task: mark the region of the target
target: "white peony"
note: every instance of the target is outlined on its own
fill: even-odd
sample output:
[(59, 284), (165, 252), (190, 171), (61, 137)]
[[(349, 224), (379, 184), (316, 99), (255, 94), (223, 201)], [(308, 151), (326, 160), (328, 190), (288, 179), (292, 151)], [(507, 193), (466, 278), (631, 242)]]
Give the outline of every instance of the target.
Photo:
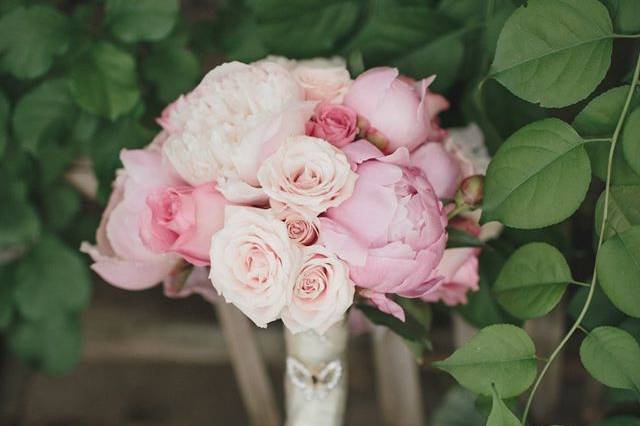
[(274, 152), (286, 137), (304, 133), (304, 125), (312, 113), (313, 104), (304, 102), (304, 92), (289, 71), (276, 63), (266, 61), (261, 63), (249, 65), (237, 62), (226, 63), (210, 71), (192, 92), (181, 97), (164, 111), (159, 123), (170, 133), (164, 148), (165, 154), (180, 175), (190, 184), (196, 185), (216, 180), (220, 191), (232, 202), (252, 202), (265, 201), (264, 195), (258, 186), (256, 172), (262, 160)]
[(232, 303), (260, 327), (266, 327), (267, 323), (279, 318), (284, 307), (290, 303), (292, 297), (293, 285), (300, 264), (301, 254), (299, 246), (289, 238), (285, 224), (269, 210), (237, 206), (228, 206), (225, 210), (225, 226), (213, 236), (210, 250), (211, 264), (210, 278), (215, 288), (225, 299), (228, 303)]
[(343, 152), (326, 141), (318, 138), (307, 136), (295, 136), (287, 139), (274, 154), (263, 163), (258, 172), (258, 179), (265, 193), (271, 198), (271, 202), (275, 204), (281, 203), (292, 209), (311, 217), (316, 216), (331, 207), (335, 207), (351, 196), (357, 177), (350, 167), (348, 160)]
[(306, 247), (304, 254), (304, 259), (295, 280), (291, 302), (282, 313), (282, 319), (285, 325), (292, 333), (313, 330), (320, 334), (324, 334), (331, 326), (341, 320), (347, 310), (353, 303), (355, 288), (353, 283), (349, 278), (349, 272), (346, 264), (324, 247), (317, 245)]

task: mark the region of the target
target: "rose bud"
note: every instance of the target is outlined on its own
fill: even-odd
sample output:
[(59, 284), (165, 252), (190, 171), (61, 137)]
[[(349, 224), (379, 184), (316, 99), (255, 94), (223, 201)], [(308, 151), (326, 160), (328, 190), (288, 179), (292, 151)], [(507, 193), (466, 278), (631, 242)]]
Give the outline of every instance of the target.
[(480, 204), (483, 198), (483, 186), (484, 176), (480, 175), (473, 175), (463, 179), (455, 197), (456, 205), (460, 205), (464, 204), (472, 206)]

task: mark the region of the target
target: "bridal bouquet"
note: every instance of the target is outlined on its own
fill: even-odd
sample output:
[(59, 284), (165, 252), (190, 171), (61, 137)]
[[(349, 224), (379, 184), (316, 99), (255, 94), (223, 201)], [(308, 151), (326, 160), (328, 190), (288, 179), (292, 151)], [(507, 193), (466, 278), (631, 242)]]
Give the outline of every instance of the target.
[[(477, 147), (457, 143), (439, 126), (438, 113), (449, 107), (445, 98), (428, 90), (434, 77), (415, 82), (392, 68), (371, 68), (353, 81), (341, 59), (298, 61), (272, 56), (252, 64), (226, 63), (210, 71), (196, 88), (167, 107), (157, 122), (164, 128), (146, 149), (121, 151), (122, 169), (118, 171), (97, 237), (97, 246), (82, 245), (95, 262), (92, 267), (105, 281), (122, 288), (134, 290), (148, 288), (184, 269), (184, 263), (210, 267), (211, 287), (261, 327), (280, 318), (292, 333), (313, 329), (321, 334), (342, 318), (357, 296), (403, 320), (404, 312), (393, 296), (444, 302), (451, 305), (466, 301), (466, 291), (477, 288), (477, 248), (447, 248), (448, 213), (479, 201), (480, 181), (473, 175), (484, 172), (483, 156), (468, 151)], [(471, 216), (456, 216), (449, 225), (478, 236), (479, 228)]]
[[(480, 232), (476, 216), (469, 212), (480, 200), (486, 156), (482, 146), (460, 143), (469, 138), (455, 137), (439, 126), (438, 114), (449, 106), (443, 97), (428, 90), (434, 76), (417, 82), (400, 74), (396, 68), (371, 68), (353, 80), (341, 59), (294, 61), (279, 57), (270, 57), (254, 63), (226, 63), (211, 70), (197, 87), (168, 106), (157, 121), (164, 128), (146, 149), (121, 151), (122, 169), (117, 172), (111, 197), (97, 233), (97, 245), (81, 247), (94, 259), (93, 269), (110, 284), (130, 290), (144, 289), (187, 271), (186, 264), (210, 268), (208, 289), (198, 289), (210, 298), (212, 289), (261, 327), (280, 318), (290, 333), (311, 332), (321, 335), (341, 321), (356, 299), (404, 321), (405, 314), (397, 298), (409, 298), (452, 305), (465, 302), (467, 291), (478, 289), (478, 248), (470, 247), (447, 248), (449, 228), (477, 237)], [(291, 379), (304, 382), (304, 370)]]

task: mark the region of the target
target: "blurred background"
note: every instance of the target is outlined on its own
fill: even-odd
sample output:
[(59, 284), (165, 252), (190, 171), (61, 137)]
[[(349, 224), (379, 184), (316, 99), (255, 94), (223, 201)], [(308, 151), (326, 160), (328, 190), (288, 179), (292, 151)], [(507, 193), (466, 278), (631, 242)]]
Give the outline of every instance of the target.
[[(346, 59), (353, 76), (374, 65), (390, 65), (415, 78), (438, 74), (433, 89), (446, 95), (453, 105), (442, 117), (444, 128), (479, 123), (492, 153), (517, 128), (550, 114), (571, 120), (580, 106), (550, 111), (520, 100), (492, 80), (487, 80), (483, 98), (474, 89), (488, 73), (498, 35), (504, 21), (523, 1), (509, 0), (0, 0), (0, 340), (0, 425), (243, 425), (249, 422), (230, 363), (229, 352), (212, 306), (196, 296), (180, 300), (166, 299), (160, 288), (130, 294), (107, 285), (90, 272), (88, 258), (77, 251), (82, 241), (92, 241), (109, 193), (120, 149), (143, 147), (160, 129), (154, 120), (168, 103), (197, 84), (207, 70), (228, 59), (251, 61), (273, 53), (296, 58), (339, 55)], [(433, 305), (431, 325), (433, 348), (419, 368), (425, 417), (431, 425), (483, 425), (489, 405), (456, 386), (452, 378), (431, 368), (428, 362), (448, 356), (458, 341), (455, 335), (494, 323), (515, 322), (492, 301), (489, 289), (507, 255), (529, 241), (550, 241), (565, 253), (578, 280), (588, 278), (592, 267), (593, 209), (601, 184), (595, 180), (583, 212), (557, 226), (530, 232), (507, 230), (501, 239), (485, 249), (481, 261), (481, 290), (470, 297), (470, 303), (453, 311)], [(578, 361), (576, 344), (571, 342), (540, 395), (534, 424), (588, 425), (613, 414), (639, 413), (635, 399), (627, 393), (607, 390), (589, 378)], [(371, 336), (362, 333), (350, 341), (350, 389), (346, 425), (382, 425), (373, 362)], [(587, 292), (573, 292), (556, 312), (527, 326), (539, 349), (549, 352), (561, 334)], [(277, 326), (254, 332), (281, 406), (284, 351), (281, 329)], [(613, 65), (602, 87), (629, 74), (633, 40), (616, 41)], [(587, 319), (589, 325), (618, 324), (625, 318), (598, 292)], [(627, 320), (620, 326), (640, 337), (639, 321)]]

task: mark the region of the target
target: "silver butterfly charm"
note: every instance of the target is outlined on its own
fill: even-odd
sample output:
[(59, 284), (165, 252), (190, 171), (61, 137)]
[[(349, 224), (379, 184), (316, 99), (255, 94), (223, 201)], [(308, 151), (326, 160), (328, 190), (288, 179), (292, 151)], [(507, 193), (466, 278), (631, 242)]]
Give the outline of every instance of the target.
[(321, 399), (326, 398), (330, 391), (336, 387), (342, 375), (343, 370), (340, 360), (331, 361), (322, 368), (317, 368), (312, 371), (301, 362), (294, 358), (289, 356), (286, 363), (286, 368), (287, 374), (292, 383), (303, 392), (306, 400)]

